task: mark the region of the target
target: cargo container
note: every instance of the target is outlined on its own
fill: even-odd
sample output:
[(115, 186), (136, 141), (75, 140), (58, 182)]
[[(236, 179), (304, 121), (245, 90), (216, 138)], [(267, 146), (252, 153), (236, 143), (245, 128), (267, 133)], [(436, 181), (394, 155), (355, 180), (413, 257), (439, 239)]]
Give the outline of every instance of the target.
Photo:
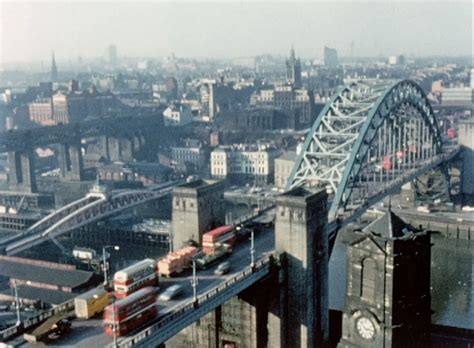
[(122, 336), (140, 327), (144, 324), (153, 320), (156, 319), (158, 313), (156, 303), (156, 290), (152, 287), (147, 287), (139, 290), (127, 297), (107, 306), (104, 312), (104, 330), (107, 335), (113, 335), (115, 330), (116, 336)]
[(188, 246), (171, 253), (162, 259), (158, 261), (158, 274), (162, 276), (169, 277), (181, 273), (182, 271), (190, 266), (192, 259), (197, 253), (197, 248), (192, 246)]
[(202, 244), (202, 248), (205, 253), (210, 254), (214, 253), (218, 250), (225, 245), (230, 253), (231, 252), (236, 239), (236, 234), (234, 225), (226, 225), (217, 228), (208, 232), (203, 235)]
[(138, 290), (148, 286), (158, 286), (158, 276), (156, 270), (156, 261), (151, 259), (145, 259), (115, 273), (114, 278), (114, 284), (115, 296), (118, 298), (124, 298)]
[(89, 319), (96, 315), (96, 314), (101, 313), (110, 302), (110, 297), (107, 291), (103, 287), (99, 287), (91, 290), (85, 293), (80, 295), (74, 299), (76, 317), (80, 319)]

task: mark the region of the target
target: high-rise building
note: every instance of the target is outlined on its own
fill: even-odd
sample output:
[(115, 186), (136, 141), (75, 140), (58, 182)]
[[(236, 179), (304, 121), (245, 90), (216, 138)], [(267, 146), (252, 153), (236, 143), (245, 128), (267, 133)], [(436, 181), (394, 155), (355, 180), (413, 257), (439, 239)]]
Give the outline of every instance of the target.
[(288, 82), (296, 87), (301, 87), (301, 66), (300, 59), (295, 57), (295, 52), (293, 46), (290, 52), (290, 58), (286, 60), (286, 76), (287, 82)]
[(54, 51), (52, 54), (51, 75), (51, 80), (52, 82), (56, 82), (58, 77), (58, 73), (57, 66), (55, 60)]
[(216, 80), (204, 80), (201, 82), (200, 93), (200, 101), (202, 106), (201, 111), (201, 115), (204, 120), (209, 121), (213, 121), (217, 111), (216, 94)]
[(111, 65), (115, 65), (117, 62), (118, 57), (117, 52), (117, 47), (114, 45), (112, 45), (108, 47), (108, 56), (109, 62)]
[(338, 65), (338, 57), (337, 50), (333, 48), (330, 48), (325, 46), (324, 49), (324, 65), (331, 67), (334, 67)]

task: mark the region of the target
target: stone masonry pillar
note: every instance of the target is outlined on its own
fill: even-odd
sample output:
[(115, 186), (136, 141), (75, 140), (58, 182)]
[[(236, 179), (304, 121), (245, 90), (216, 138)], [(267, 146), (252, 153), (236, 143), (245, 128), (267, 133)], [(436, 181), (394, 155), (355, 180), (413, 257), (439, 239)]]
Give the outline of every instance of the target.
[(37, 192), (37, 187), (35, 174), (34, 157), (33, 149), (28, 149), (23, 151), (19, 151), (9, 152), (8, 156), (9, 174), (8, 179), (12, 189), (19, 191), (32, 193)]
[(69, 145), (71, 144), (61, 144), (59, 150), (59, 164), (61, 176), (64, 180), (79, 181), (83, 180), (83, 161), (80, 142), (79, 144)]
[(328, 343), (329, 335), (328, 280), (328, 240), (325, 228), (327, 221), (327, 193), (323, 190), (316, 192), (310, 191), (303, 188), (297, 188), (283, 194), (277, 198), (275, 230), (275, 251), (282, 254), (282, 267), (286, 273), (286, 279), (281, 279), (280, 295), (276, 300), (281, 309), (275, 313), (270, 314), (268, 326), (269, 342), (270, 346), (311, 348), (324, 346)]

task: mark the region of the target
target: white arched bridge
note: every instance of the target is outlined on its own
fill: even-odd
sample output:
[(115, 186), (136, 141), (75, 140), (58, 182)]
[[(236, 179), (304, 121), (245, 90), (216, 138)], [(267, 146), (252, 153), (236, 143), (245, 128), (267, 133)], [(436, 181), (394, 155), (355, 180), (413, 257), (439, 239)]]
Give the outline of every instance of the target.
[(109, 193), (98, 185), (85, 197), (69, 204), (42, 219), (33, 225), (24, 233), (4, 242), (4, 253), (8, 255), (13, 255), (39, 244), (47, 240), (72, 231), (85, 225), (98, 221), (139, 205), (161, 198), (170, 193), (173, 187), (177, 185), (177, 181), (151, 189), (120, 191)]
[[(300, 186), (326, 188), (330, 196), (329, 222), (332, 227), (331, 232), (349, 223), (360, 216), (366, 209), (386, 196), (395, 192), (408, 182), (413, 182), (414, 189), (429, 194), (436, 200), (449, 198), (446, 163), (459, 152), (459, 146), (446, 146), (435, 116), (428, 100), (422, 89), (414, 82), (410, 80), (399, 81), (390, 85), (376, 81), (365, 80), (352, 82), (341, 88), (320, 113), (307, 136), (287, 184), (287, 190)], [(419, 183), (422, 176), (430, 176), (423, 180), (424, 186)], [(445, 185), (439, 185), (440, 176)]]

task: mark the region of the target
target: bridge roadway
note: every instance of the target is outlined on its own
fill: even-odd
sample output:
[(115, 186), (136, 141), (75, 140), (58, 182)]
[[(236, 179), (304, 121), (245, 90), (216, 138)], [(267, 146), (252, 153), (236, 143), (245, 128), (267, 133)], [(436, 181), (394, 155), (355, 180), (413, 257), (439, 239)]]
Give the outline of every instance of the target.
[(0, 153), (21, 150), (49, 145), (49, 144), (64, 143), (73, 140), (104, 135), (116, 136), (121, 135), (129, 135), (135, 131), (142, 131), (160, 127), (159, 120), (156, 116), (148, 115), (150, 116), (131, 116), (111, 117), (89, 120), (78, 123), (73, 123), (62, 125), (38, 127), (24, 130), (11, 130), (6, 132), (0, 133)]
[[(233, 283), (228, 292), (223, 291), (222, 297), (212, 297), (196, 309), (192, 307), (193, 297), (193, 291), (191, 285), (192, 274), (189, 269), (183, 276), (168, 279), (164, 278), (160, 279), (160, 293), (169, 286), (175, 284), (182, 284), (184, 288), (184, 293), (174, 301), (166, 302), (158, 301), (159, 317), (154, 323), (149, 323), (147, 328), (142, 328), (131, 334), (118, 338), (118, 347), (131, 347), (133, 342), (136, 346), (149, 347), (156, 346), (160, 343), (155, 340), (166, 341), (201, 316), (215, 308), (241, 291), (237, 282), (231, 281), (236, 277), (242, 276), (242, 272), (246, 271), (246, 276), (242, 285), (246, 288), (268, 274), (269, 263), (265, 261), (274, 249), (274, 230), (272, 226), (255, 235), (255, 256), (256, 264), (263, 261), (264, 265), (252, 273), (249, 268), (250, 262), (250, 241), (243, 241), (236, 245), (232, 254), (224, 260), (230, 261), (232, 267), (230, 272), (223, 276), (217, 276), (213, 274), (217, 264), (206, 270), (197, 271), (198, 279), (197, 295), (202, 296), (229, 281)], [(50, 343), (57, 347), (73, 347), (95, 348), (112, 347), (113, 338), (104, 334), (102, 320), (99, 318), (85, 321), (73, 320), (71, 333)], [(160, 329), (165, 329), (158, 335), (154, 332), (152, 345), (143, 335)], [(20, 347), (31, 347), (46, 346), (43, 344), (30, 344), (23, 341)], [(159, 324), (165, 322), (164, 326)], [(188, 310), (183, 312), (183, 308)]]

